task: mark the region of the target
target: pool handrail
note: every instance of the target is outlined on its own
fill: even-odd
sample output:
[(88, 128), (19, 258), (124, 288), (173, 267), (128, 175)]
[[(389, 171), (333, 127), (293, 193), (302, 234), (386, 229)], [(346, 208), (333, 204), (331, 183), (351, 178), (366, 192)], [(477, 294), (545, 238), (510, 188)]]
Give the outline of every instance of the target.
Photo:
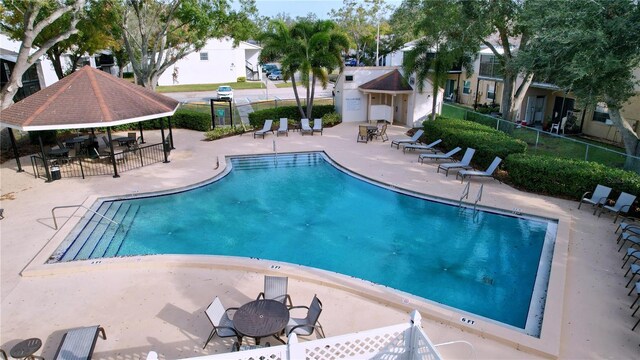
[(55, 214), (55, 210), (63, 208), (66, 208), (81, 207), (94, 214), (97, 215), (102, 218), (107, 220), (116, 225), (119, 226), (120, 224), (112, 219), (108, 218), (103, 215), (98, 213), (83, 205), (68, 205), (64, 206), (58, 206), (54, 207), (51, 211), (54, 224), (54, 230), (58, 230), (57, 222), (56, 219)]

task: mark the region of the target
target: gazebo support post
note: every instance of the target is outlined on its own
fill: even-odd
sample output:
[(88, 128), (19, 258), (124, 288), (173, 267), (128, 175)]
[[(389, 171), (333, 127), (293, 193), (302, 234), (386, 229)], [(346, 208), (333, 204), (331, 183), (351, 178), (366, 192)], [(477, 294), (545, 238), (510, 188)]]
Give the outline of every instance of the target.
[(163, 118), (160, 118), (161, 133), (162, 145), (163, 152), (164, 156), (164, 163), (169, 163), (166, 144), (165, 142), (164, 127), (164, 122)]
[(18, 169), (17, 172), (23, 172), (24, 170), (22, 169), (18, 151), (15, 138), (13, 133), (13, 129), (11, 128), (7, 128), (10, 140), (16, 161)]
[(137, 123), (139, 124), (139, 128), (141, 141), (141, 144), (145, 144), (143, 132), (143, 127), (142, 122)]
[(38, 136), (40, 148), (43, 160), (43, 164), (45, 169), (45, 173), (47, 178), (46, 182), (51, 182), (52, 180), (49, 167), (48, 161), (41, 137), (42, 136)]
[(114, 172), (114, 176), (112, 177), (116, 178), (120, 177), (118, 173), (114, 151), (112, 138), (111, 131), (111, 127), (107, 127), (107, 134), (109, 142), (110, 153), (111, 161), (113, 165)]
[(175, 149), (174, 144), (174, 142), (172, 132), (171, 117), (168, 117), (168, 122), (169, 136), (171, 149), (173, 150)]

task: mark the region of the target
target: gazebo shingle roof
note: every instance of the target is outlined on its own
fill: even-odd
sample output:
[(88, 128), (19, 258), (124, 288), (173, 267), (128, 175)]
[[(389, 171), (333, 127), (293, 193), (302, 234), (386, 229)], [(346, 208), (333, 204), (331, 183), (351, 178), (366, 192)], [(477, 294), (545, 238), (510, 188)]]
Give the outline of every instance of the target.
[(359, 86), (361, 90), (381, 91), (390, 92), (397, 92), (412, 91), (412, 88), (405, 79), (399, 71), (396, 69), (390, 72)]
[(27, 131), (38, 130), (67, 129), (113, 126), (173, 115), (180, 102), (170, 98), (88, 66), (86, 66), (76, 72), (3, 110), (0, 115), (0, 125)]

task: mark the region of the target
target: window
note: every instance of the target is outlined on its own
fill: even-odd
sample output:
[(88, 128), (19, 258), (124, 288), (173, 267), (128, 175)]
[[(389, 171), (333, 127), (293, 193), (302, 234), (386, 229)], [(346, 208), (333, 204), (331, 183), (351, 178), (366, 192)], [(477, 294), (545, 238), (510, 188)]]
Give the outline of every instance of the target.
[(469, 80), (465, 80), (463, 83), (463, 94), (471, 94), (471, 81)]
[(593, 117), (593, 121), (608, 123), (609, 117), (608, 108), (606, 104), (604, 103), (598, 103), (595, 108), (594, 110)]
[(208, 53), (206, 52), (200, 52), (200, 60), (203, 61), (208, 61)]
[(346, 82), (350, 82), (354, 80), (354, 76), (352, 75), (345, 75), (345, 80)]
[(487, 84), (486, 91), (487, 95), (487, 99), (491, 99), (494, 100), (495, 98), (495, 88), (494, 84)]

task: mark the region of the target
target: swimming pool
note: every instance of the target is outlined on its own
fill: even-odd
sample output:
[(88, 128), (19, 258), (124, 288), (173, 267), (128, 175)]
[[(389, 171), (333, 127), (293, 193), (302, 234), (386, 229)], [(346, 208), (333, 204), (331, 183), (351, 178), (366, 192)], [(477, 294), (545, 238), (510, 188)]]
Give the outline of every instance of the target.
[(105, 201), (97, 205), (96, 211), (120, 223), (118, 227), (99, 217), (84, 219), (69, 235), (52, 257), (52, 262), (108, 257), (153, 254), (203, 254), (237, 256), (276, 260), (318, 268), (356, 277), (406, 292), (447, 306), (491, 319), (515, 327), (535, 336), (541, 317), (557, 223), (547, 219), (527, 217), (493, 211), (475, 211), (450, 204), (427, 200), (416, 194), (386, 188), (352, 175), (337, 167), (322, 153), (300, 153), (277, 156), (239, 157), (230, 159), (230, 172), (208, 184), (174, 194)]

